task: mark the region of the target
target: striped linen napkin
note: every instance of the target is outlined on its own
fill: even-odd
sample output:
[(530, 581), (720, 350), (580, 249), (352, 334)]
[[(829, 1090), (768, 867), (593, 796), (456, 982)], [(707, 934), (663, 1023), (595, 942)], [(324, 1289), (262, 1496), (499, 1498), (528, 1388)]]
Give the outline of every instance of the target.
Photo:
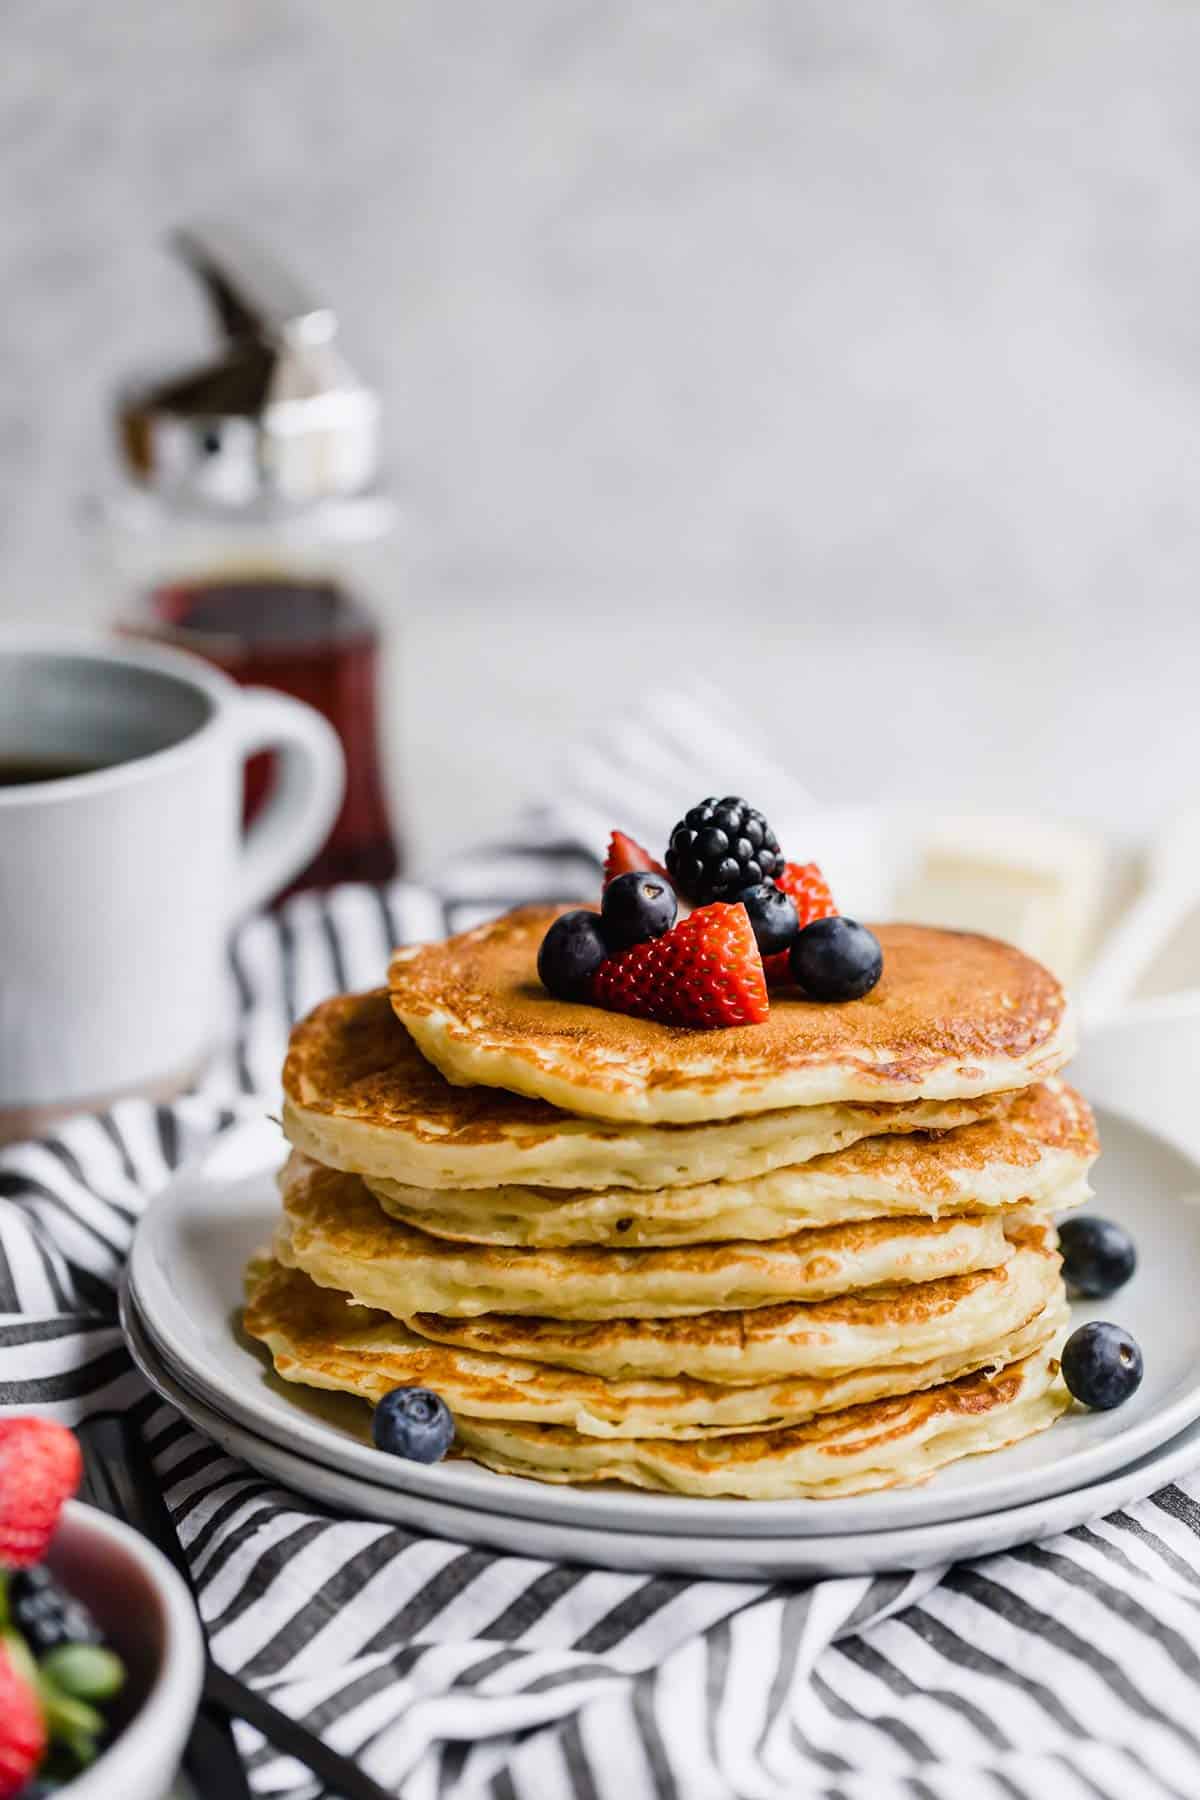
[[(133, 1101), (65, 1125), (53, 1138), (0, 1150), (0, 1406), (77, 1420), (95, 1409), (129, 1408), (146, 1435), (190, 1561), (216, 1658), (305, 1721), (406, 1800), (922, 1800), (1184, 1799), (1200, 1794), (1200, 1477), (1085, 1530), (945, 1571), (794, 1585), (642, 1576), (493, 1553), (366, 1521), (336, 1519), (230, 1458), (149, 1393), (128, 1362), (115, 1321), (115, 1284), (140, 1211), (173, 1171), (237, 1118), (274, 1105), (288, 1024), (330, 991), (378, 984), (392, 944), (457, 929), (513, 900), (595, 892), (595, 842), (544, 816), (502, 846), (457, 864), (436, 887), (341, 888), (322, 898), (304, 895), (241, 930), (230, 954), (230, 1044), (198, 1092), (169, 1107)], [(257, 1792), (313, 1799), (305, 1773), (247, 1732), (243, 1742)]]

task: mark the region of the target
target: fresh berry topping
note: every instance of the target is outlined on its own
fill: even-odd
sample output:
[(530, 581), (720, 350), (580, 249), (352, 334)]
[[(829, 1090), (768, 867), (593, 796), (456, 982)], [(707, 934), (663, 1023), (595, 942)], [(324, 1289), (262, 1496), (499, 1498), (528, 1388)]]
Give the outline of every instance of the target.
[(836, 916), (838, 911), (827, 883), (819, 867), (815, 862), (803, 864), (788, 862), (776, 879), (776, 885), (792, 898), (796, 905), (800, 930), (818, 919)]
[(618, 953), (603, 964), (593, 982), (593, 997), (602, 1007), (663, 1023), (700, 1028), (730, 1027), (763, 1022), (770, 1014), (761, 958), (745, 907), (718, 903), (696, 910), (661, 937)]
[(450, 1410), (440, 1396), (429, 1390), (417, 1387), (400, 1387), (385, 1394), (375, 1407), (373, 1418), (373, 1435), (375, 1444), (381, 1451), (426, 1464), (438, 1463), (446, 1454), (454, 1437), (454, 1425)]
[(665, 876), (632, 872), (617, 877), (605, 888), (602, 905), (601, 928), (605, 943), (612, 952), (661, 936), (675, 924), (678, 909), (676, 895)]
[(41, 1658), (63, 1644), (101, 1644), (102, 1635), (88, 1609), (59, 1586), (46, 1565), (40, 1564), (14, 1572), (9, 1582), (8, 1597), (10, 1622), (22, 1633), (35, 1657)]
[(614, 831), (611, 836), (604, 867), (604, 882), (606, 886), (623, 874), (643, 872), (654, 873), (665, 877), (666, 869), (626, 833)]
[(736, 796), (720, 799), (708, 798), (690, 810), (672, 832), (666, 856), (666, 868), (681, 896), (697, 904), (736, 899), (745, 889), (777, 875), (784, 866), (777, 839), (763, 815)]
[(1088, 1298), (1104, 1298), (1116, 1291), (1128, 1281), (1135, 1271), (1137, 1259), (1136, 1248), (1130, 1235), (1115, 1222), (1092, 1215), (1079, 1215), (1066, 1220), (1059, 1226), (1059, 1246), (1063, 1261), (1063, 1275), (1068, 1288), (1077, 1296)]
[(1143, 1356), (1138, 1344), (1126, 1330), (1109, 1322), (1095, 1321), (1079, 1327), (1066, 1341), (1061, 1356), (1062, 1373), (1066, 1386), (1074, 1398), (1093, 1410), (1110, 1410), (1122, 1404), (1136, 1391), (1143, 1377)]
[(49, 1546), (64, 1502), (76, 1492), (81, 1474), (81, 1456), (75, 1438), (65, 1426), (51, 1420), (28, 1416), (0, 1418), (0, 1564), (13, 1568), (26, 1567), (41, 1560)]
[(764, 958), (786, 951), (795, 937), (799, 927), (796, 905), (772, 880), (748, 888), (741, 894), (741, 902), (747, 912), (760, 951)]
[[(800, 864), (788, 862), (776, 878), (776, 885), (795, 902), (799, 930), (820, 918), (836, 916), (838, 909), (817, 863)], [(792, 976), (789, 958), (786, 954), (776, 954), (763, 960), (769, 984), (791, 984)]]
[(826, 1002), (841, 1002), (860, 998), (874, 988), (881, 976), (883, 965), (882, 949), (876, 937), (864, 926), (840, 916), (816, 920), (798, 933), (790, 952), (791, 976), (811, 999)]
[(600, 915), (592, 911), (578, 910), (562, 914), (549, 928), (540, 946), (537, 965), (539, 978), (550, 993), (562, 1000), (580, 1000), (589, 997), (591, 980), (608, 953), (601, 931)]
[(11, 1646), (0, 1637), (0, 1800), (11, 1800), (21, 1794), (40, 1764), (46, 1748), (46, 1730), (39, 1701), (32, 1682), (18, 1665)]

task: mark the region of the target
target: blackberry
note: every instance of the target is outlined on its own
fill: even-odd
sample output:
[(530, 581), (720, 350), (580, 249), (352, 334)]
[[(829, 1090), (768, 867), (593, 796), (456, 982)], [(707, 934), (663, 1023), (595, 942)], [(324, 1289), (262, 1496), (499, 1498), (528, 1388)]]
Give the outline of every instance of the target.
[(776, 837), (763, 815), (739, 797), (729, 796), (719, 800), (711, 797), (692, 807), (672, 831), (665, 861), (678, 892), (694, 904), (737, 900), (744, 890), (783, 873), (784, 861)]
[(10, 1577), (8, 1595), (11, 1621), (24, 1637), (33, 1655), (39, 1659), (64, 1644), (102, 1644), (102, 1634), (87, 1608), (80, 1601), (62, 1591), (44, 1564), (15, 1571)]

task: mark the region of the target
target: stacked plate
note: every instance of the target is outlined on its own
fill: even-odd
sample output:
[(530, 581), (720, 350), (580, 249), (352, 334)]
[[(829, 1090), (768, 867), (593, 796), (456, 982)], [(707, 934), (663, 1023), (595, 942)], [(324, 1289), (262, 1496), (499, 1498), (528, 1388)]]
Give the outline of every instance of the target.
[[(1114, 1114), (1100, 1113), (1104, 1154), (1095, 1174), (1096, 1209), (1124, 1223), (1139, 1244), (1139, 1272), (1119, 1298), (1119, 1317), (1144, 1347), (1147, 1378), (1133, 1399), (1112, 1415), (1071, 1411), (1050, 1430), (1004, 1451), (951, 1464), (922, 1485), (840, 1499), (755, 1501), (641, 1492), (614, 1485), (553, 1486), (456, 1460), (429, 1468), (381, 1454), (369, 1442), (369, 1413), (359, 1400), (282, 1383), (239, 1324), (245, 1264), (276, 1228), (280, 1206), (275, 1180), (285, 1147), (269, 1122), (242, 1127), (220, 1140), (202, 1165), (181, 1175), (148, 1212), (137, 1234), (125, 1294), (125, 1326), (133, 1354), (151, 1383), (198, 1426), (259, 1471), (324, 1505), (511, 1552), (631, 1569), (747, 1577), (805, 1576), (920, 1567), (998, 1550), (1074, 1526), (1142, 1497), (1200, 1461), (1200, 1323), (1194, 1306), (1200, 1278), (1200, 1166), (1150, 1131)], [(1072, 1308), (1074, 1323), (1112, 1311), (1112, 1303)]]

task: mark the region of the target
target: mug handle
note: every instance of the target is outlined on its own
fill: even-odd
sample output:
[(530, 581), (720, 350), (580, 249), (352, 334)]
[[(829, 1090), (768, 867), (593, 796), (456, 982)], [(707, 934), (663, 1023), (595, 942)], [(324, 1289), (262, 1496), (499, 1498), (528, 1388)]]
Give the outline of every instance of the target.
[(234, 917), (239, 917), (267, 903), (311, 858), (323, 844), (337, 816), (345, 787), (345, 762), (339, 737), (324, 717), (307, 704), (271, 689), (248, 687), (240, 690), (232, 721), (241, 761), (263, 751), (275, 752), (277, 763), (275, 781), (263, 807), (244, 834), (241, 863), (234, 904)]

